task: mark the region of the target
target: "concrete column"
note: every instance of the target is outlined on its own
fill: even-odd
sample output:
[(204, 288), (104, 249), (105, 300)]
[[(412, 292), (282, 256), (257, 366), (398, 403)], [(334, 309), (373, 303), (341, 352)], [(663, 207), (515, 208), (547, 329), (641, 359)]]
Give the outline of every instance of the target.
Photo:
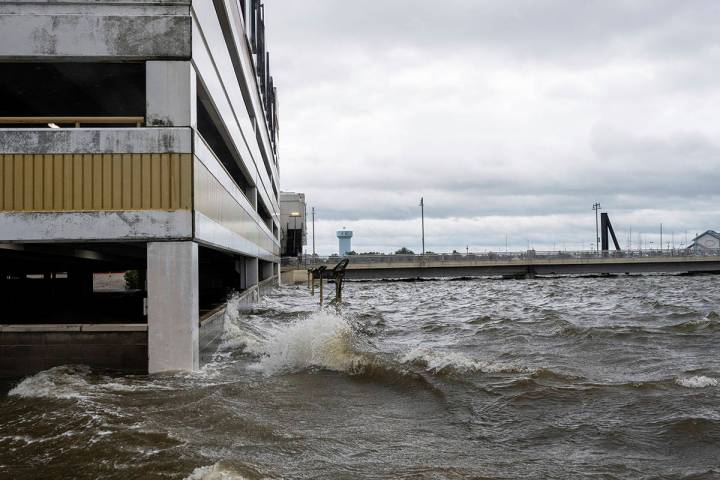
[(260, 261), (261, 269), (261, 276), (260, 280), (266, 280), (272, 277), (273, 275), (273, 264), (272, 262), (262, 261), (261, 263)]
[(253, 186), (254, 187), (248, 187), (246, 190), (246, 196), (255, 210), (257, 210), (258, 202), (258, 198), (257, 187)]
[(198, 245), (190, 241), (183, 242), (160, 242), (148, 243), (147, 250), (148, 318), (148, 367), (149, 373), (178, 370), (191, 371), (199, 368), (199, 343)]
[(258, 258), (246, 257), (243, 260), (243, 266), (241, 274), (241, 289), (247, 289), (258, 284), (259, 273), (258, 266)]
[(81, 298), (85, 299), (92, 296), (93, 292), (93, 272), (88, 270), (70, 270), (68, 273), (68, 281), (72, 286), (72, 293), (75, 298)]
[(196, 106), (196, 74), (190, 61), (147, 61), (146, 66), (146, 126), (196, 126), (197, 113)]

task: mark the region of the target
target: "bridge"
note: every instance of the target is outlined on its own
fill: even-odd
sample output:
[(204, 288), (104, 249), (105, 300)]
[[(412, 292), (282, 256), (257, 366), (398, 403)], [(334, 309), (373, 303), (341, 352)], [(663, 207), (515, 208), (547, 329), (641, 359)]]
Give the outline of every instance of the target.
[[(687, 273), (720, 273), (720, 250), (693, 252), (685, 250), (638, 250), (634, 251), (605, 251), (503, 252), (408, 255), (353, 255), (347, 257), (350, 261), (344, 278), (350, 280), (477, 277), (482, 276), (501, 276), (509, 278), (533, 278), (537, 276), (597, 274), (606, 275), (656, 273), (682, 274)], [(341, 257), (317, 257), (283, 258), (283, 271), (304, 270), (324, 265), (331, 269)]]

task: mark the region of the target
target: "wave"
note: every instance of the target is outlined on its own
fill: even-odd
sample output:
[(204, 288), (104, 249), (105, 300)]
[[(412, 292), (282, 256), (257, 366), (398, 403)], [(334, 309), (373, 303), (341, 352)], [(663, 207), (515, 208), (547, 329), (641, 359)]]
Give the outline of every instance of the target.
[(354, 324), (351, 320), (328, 310), (321, 310), (284, 326), (277, 328), (264, 340), (256, 344), (254, 352), (259, 356), (259, 360), (249, 368), (262, 372), (267, 376), (320, 369), (339, 372), (361, 379), (366, 379), (387, 384), (430, 391), (433, 394), (442, 396), (442, 392), (434, 386), (423, 376), (406, 368), (378, 352), (374, 352), (362, 325)]
[(678, 324), (673, 325), (668, 328), (674, 331), (693, 333), (694, 332), (710, 330), (712, 331), (720, 329), (720, 315), (713, 311), (711, 311), (701, 319), (692, 320)]
[(560, 329), (558, 333), (560, 336), (588, 338), (599, 337), (608, 337), (613, 338), (624, 337), (628, 337), (657, 334), (662, 332), (657, 330), (636, 325), (593, 326), (584, 327), (571, 324)]
[(440, 375), (447, 374), (492, 373), (535, 373), (540, 369), (536, 368), (531, 368), (513, 363), (502, 363), (491, 361), (476, 360), (468, 357), (458, 352), (438, 351), (423, 347), (416, 347), (406, 353), (400, 358), (400, 362), (404, 364), (410, 364), (422, 368), (431, 373)]
[(719, 383), (717, 379), (705, 376), (693, 376), (691, 377), (679, 377), (675, 379), (675, 383), (680, 386), (687, 388), (697, 388), (716, 387)]
[(261, 345), (264, 340), (264, 336), (265, 332), (259, 324), (261, 323), (242, 321), (241, 317), (247, 315), (252, 315), (257, 310), (257, 306), (251, 305), (249, 306), (241, 303), (239, 295), (235, 294), (228, 299), (224, 317), (224, 330), (220, 346), (218, 351), (228, 351), (242, 349), (251, 354), (258, 354), (261, 350)]
[(262, 357), (254, 367), (267, 375), (297, 371), (313, 368), (322, 368), (330, 370), (351, 372), (372, 360), (372, 358), (360, 352), (356, 345), (359, 341), (348, 321), (339, 315), (325, 310), (320, 310), (304, 318), (277, 329), (266, 340), (259, 343), (256, 350)]
[(242, 472), (227, 462), (221, 461), (212, 465), (195, 468), (191, 474), (184, 479), (187, 480), (246, 480), (263, 478), (262, 476), (258, 475), (254, 472)]
[(10, 396), (17, 396), (27, 398), (49, 398), (72, 399), (79, 399), (87, 397), (84, 393), (89, 385), (88, 376), (92, 373), (89, 367), (81, 365), (65, 365), (51, 368), (28, 377), (24, 379), (7, 394)]
[(488, 315), (481, 315), (465, 322), (468, 324), (476, 325), (480, 325), (493, 322), (496, 322), (500, 319), (495, 319), (492, 317)]
[(704, 438), (717, 438), (718, 433), (720, 433), (720, 421), (716, 418), (689, 416), (683, 417), (674, 417), (657, 422), (660, 426), (664, 434), (677, 441), (677, 435)]
[(150, 380), (143, 376), (136, 377), (127, 375), (114, 377), (93, 372), (91, 368), (85, 365), (62, 365), (45, 370), (25, 378), (7, 393), (10, 396), (29, 398), (72, 399), (84, 401), (88, 404), (101, 397), (126, 394), (141, 391), (174, 390), (179, 387), (167, 383), (168, 379), (176, 379), (180, 381), (184, 378), (208, 376), (204, 370), (191, 374), (178, 373), (174, 376), (160, 377)]

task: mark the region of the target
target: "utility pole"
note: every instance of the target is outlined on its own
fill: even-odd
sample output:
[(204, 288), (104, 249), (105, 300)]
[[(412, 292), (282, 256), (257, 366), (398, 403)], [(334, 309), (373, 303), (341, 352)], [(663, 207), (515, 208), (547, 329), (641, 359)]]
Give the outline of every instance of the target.
[(663, 240), (663, 225), (664, 224), (660, 223), (660, 249), (662, 252)]
[(424, 227), (424, 199), (425, 198), (421, 197), (420, 205), (421, 209), (421, 218), (422, 238), (422, 253), (424, 256), (425, 252), (425, 248)]
[(312, 207), (311, 211), (312, 213), (312, 251), (313, 257), (314, 259), (316, 253), (315, 250), (315, 207)]
[(598, 212), (601, 207), (600, 203), (599, 202), (595, 202), (592, 208), (595, 212), (596, 232), (596, 252), (599, 252), (599, 244), (600, 240), (599, 236), (598, 219)]

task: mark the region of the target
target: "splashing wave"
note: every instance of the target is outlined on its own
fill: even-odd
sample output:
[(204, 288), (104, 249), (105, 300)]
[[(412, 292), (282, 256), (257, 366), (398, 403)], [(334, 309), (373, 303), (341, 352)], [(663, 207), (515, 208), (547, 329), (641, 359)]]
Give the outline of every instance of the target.
[(8, 393), (8, 395), (29, 398), (37, 397), (50, 398), (76, 399), (85, 398), (84, 391), (87, 390), (88, 382), (87, 378), (91, 372), (89, 367), (81, 365), (66, 365), (51, 368), (28, 377), (23, 380)]
[(718, 386), (719, 383), (717, 379), (705, 376), (694, 376), (690, 377), (686, 377), (678, 378), (674, 381), (677, 385), (688, 388), (698, 388), (713, 387)]
[(455, 373), (455, 374), (478, 373), (535, 373), (541, 369), (531, 368), (512, 363), (502, 363), (491, 361), (483, 361), (470, 358), (458, 352), (450, 352), (436, 351), (428, 348), (420, 347), (416, 347), (401, 357), (400, 361), (405, 364), (411, 364), (423, 368), (429, 372), (435, 374)]
[(313, 368), (321, 368), (352, 373), (378, 361), (376, 357), (360, 349), (367, 344), (354, 331), (350, 323), (343, 317), (325, 310), (321, 310), (299, 320), (276, 329), (264, 342), (255, 346), (255, 353), (262, 355), (255, 367), (267, 375), (298, 371)]
[(221, 461), (212, 465), (199, 467), (193, 470), (191, 474), (184, 479), (186, 480), (248, 480), (249, 477), (241, 473), (226, 463)]

